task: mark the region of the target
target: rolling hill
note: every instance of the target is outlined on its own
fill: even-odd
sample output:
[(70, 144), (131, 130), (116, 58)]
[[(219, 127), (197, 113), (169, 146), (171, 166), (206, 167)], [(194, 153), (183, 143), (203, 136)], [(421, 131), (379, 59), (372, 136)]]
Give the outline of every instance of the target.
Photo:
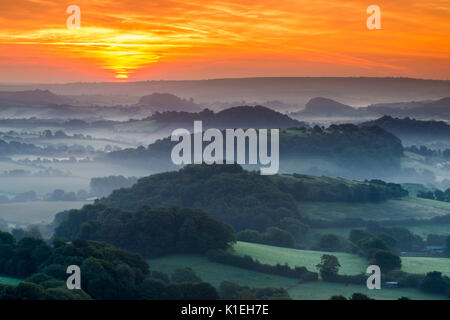
[(109, 196), (100, 200), (100, 203), (112, 207), (133, 210), (145, 205), (153, 207), (168, 206), (184, 206), (198, 208), (215, 215), (221, 220), (230, 224), (237, 230), (248, 228), (262, 230), (268, 227), (278, 225), (283, 218), (290, 217), (302, 220), (302, 215), (298, 209), (298, 203), (306, 201), (332, 201), (357, 203), (362, 202), (376, 202), (404, 196), (408, 193), (398, 185), (375, 181), (360, 182), (322, 177), (314, 177), (302, 175), (283, 175), (265, 176), (258, 173), (245, 171), (239, 165), (189, 165), (177, 171), (162, 173), (140, 179), (133, 187), (116, 190)]

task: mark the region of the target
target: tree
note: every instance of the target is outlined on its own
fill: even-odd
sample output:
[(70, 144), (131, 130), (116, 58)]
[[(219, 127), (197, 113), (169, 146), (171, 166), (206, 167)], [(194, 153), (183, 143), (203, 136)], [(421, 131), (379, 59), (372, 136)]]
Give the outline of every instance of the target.
[(347, 300), (347, 298), (341, 295), (334, 295), (328, 300)]
[(46, 293), (44, 288), (36, 284), (28, 282), (21, 282), (15, 289), (15, 291), (16, 299), (25, 300), (45, 300), (50, 299), (50, 294)]
[(349, 236), (349, 240), (354, 243), (356, 244), (359, 241), (363, 239), (368, 238), (372, 236), (372, 234), (363, 230), (357, 229), (352, 229), (350, 232)]
[(200, 277), (197, 275), (193, 269), (189, 267), (184, 267), (186, 268), (180, 268), (176, 269), (172, 275), (172, 281), (180, 283), (184, 282), (188, 282), (197, 283), (202, 281)]
[(383, 241), (392, 249), (396, 247), (397, 245), (397, 240), (393, 237), (385, 232), (381, 233), (376, 236)]
[(317, 246), (318, 249), (320, 250), (332, 252), (338, 251), (341, 249), (341, 245), (339, 237), (333, 234), (325, 234), (320, 236)]
[(431, 191), (424, 191), (420, 190), (419, 192), (418, 190), (417, 197), (428, 199), (432, 199), (433, 201), (434, 197), (434, 193)]
[(237, 240), (246, 242), (259, 243), (263, 243), (263, 241), (262, 234), (259, 232), (255, 230), (247, 229), (244, 230), (239, 232), (236, 235)]
[(292, 217), (285, 217), (280, 220), (279, 227), (284, 230), (288, 231), (290, 233), (294, 236), (301, 239), (305, 239), (308, 231), (308, 226), (304, 224), (297, 219)]
[(376, 237), (369, 237), (371, 238), (366, 238), (359, 241), (358, 241), (357, 245), (362, 249), (367, 256), (368, 258), (372, 258), (375, 252), (379, 250), (383, 250), (388, 251), (390, 250), (389, 246), (382, 240)]
[(179, 285), (181, 290), (182, 298), (184, 300), (218, 300), (219, 296), (216, 289), (210, 284), (205, 282), (196, 283), (184, 282)]
[(361, 293), (353, 293), (350, 299), (351, 300), (375, 300), (371, 298), (366, 295), (365, 295)]
[(383, 250), (379, 250), (375, 252), (373, 259), (373, 264), (378, 265), (383, 272), (387, 272), (393, 270), (400, 269), (401, 267), (401, 260), (399, 256), (389, 251)]
[(440, 190), (435, 190), (434, 195), (435, 199), (439, 201), (445, 201), (446, 197), (444, 192)]
[(226, 280), (221, 282), (219, 289), (219, 295), (221, 299), (228, 300), (257, 300), (254, 290), (250, 289), (250, 288), (245, 286), (241, 286), (234, 282)]
[(96, 204), (84, 206), (81, 210), (71, 210), (55, 217), (61, 221), (55, 232), (55, 237), (63, 237), (70, 240), (77, 238), (89, 240), (103, 241), (126, 250), (138, 253), (147, 258), (176, 253), (203, 253), (212, 249), (227, 249), (235, 239), (235, 234), (231, 226), (198, 209), (176, 207), (166, 208), (156, 208), (142, 207), (137, 211), (129, 212), (114, 208), (110, 208), (103, 205)]
[(164, 282), (160, 280), (156, 279), (146, 278), (140, 285), (139, 283), (139, 288), (140, 296), (142, 299), (149, 300), (156, 300), (169, 299), (173, 297), (166, 297), (165, 294), (166, 288)]
[(443, 277), (441, 272), (434, 271), (426, 274), (426, 276), (423, 280), (420, 285), (420, 289), (425, 292), (440, 294), (442, 294), (446, 293), (450, 285), (450, 281), (448, 277)]
[(270, 245), (293, 248), (295, 244), (295, 240), (292, 235), (288, 232), (284, 230), (280, 229), (276, 227), (269, 227), (263, 235), (264, 244), (265, 243), (266, 243)]
[(341, 266), (336, 256), (325, 254), (326, 255), (322, 255), (320, 264), (316, 265), (317, 270), (318, 269), (323, 280), (327, 281), (334, 278), (338, 273), (339, 269)]
[(445, 241), (445, 245), (444, 254), (446, 257), (450, 257), (450, 235), (446, 237)]

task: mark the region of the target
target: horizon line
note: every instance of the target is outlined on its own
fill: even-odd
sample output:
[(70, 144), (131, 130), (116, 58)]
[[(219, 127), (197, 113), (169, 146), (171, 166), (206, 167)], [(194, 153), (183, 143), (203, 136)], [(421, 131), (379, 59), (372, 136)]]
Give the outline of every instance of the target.
[(167, 79), (151, 80), (122, 81), (96, 81), (88, 82), (84, 81), (64, 82), (0, 82), (0, 85), (62, 85), (85, 84), (131, 84), (149, 82), (198, 82), (207, 81), (230, 80), (244, 80), (267, 79), (384, 79), (407, 80), (434, 81), (449, 82), (450, 79), (417, 78), (402, 76), (387, 76), (383, 77), (367, 76), (261, 76), (259, 77), (237, 77), (215, 78), (192, 79), (174, 80)]

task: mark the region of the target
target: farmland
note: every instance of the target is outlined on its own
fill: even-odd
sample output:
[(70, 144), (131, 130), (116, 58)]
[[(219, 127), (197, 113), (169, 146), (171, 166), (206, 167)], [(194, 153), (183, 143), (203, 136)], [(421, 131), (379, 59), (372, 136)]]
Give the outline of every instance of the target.
[(16, 285), (22, 281), (19, 279), (9, 277), (1, 276), (0, 277), (0, 285)]
[[(341, 265), (340, 274), (353, 274), (364, 273), (368, 265), (367, 260), (354, 254), (335, 252), (334, 253), (315, 251), (291, 249), (244, 242), (237, 242), (233, 248), (236, 254), (241, 255), (249, 255), (263, 263), (274, 265), (278, 263), (282, 264), (286, 263), (291, 266), (304, 266), (311, 270), (316, 270), (315, 266), (320, 262), (320, 259), (323, 254), (331, 254), (337, 257)], [(450, 260), (446, 258), (410, 257), (402, 257), (402, 270), (411, 273), (419, 273), (423, 274), (432, 271), (439, 271), (450, 277)]]
[(281, 287), (286, 288), (292, 298), (298, 300), (319, 300), (328, 299), (334, 295), (343, 295), (348, 297), (357, 292), (363, 293), (375, 299), (392, 300), (405, 296), (414, 299), (443, 299), (443, 297), (437, 295), (425, 294), (416, 289), (406, 288), (400, 288), (392, 289), (384, 288), (381, 290), (368, 290), (364, 285), (348, 285), (332, 283), (328, 283), (320, 281), (315, 282), (301, 283), (294, 279), (260, 273), (226, 265), (210, 262), (204, 257), (197, 255), (172, 255), (149, 260), (150, 269), (170, 274), (178, 268), (186, 267), (190, 267), (199, 275), (201, 279), (218, 287), (223, 280), (227, 280), (251, 287)]

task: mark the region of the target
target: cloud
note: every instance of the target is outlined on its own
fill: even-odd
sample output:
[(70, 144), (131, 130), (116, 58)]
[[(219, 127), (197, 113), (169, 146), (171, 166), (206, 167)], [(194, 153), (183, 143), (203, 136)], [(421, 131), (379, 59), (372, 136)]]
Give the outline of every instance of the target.
[[(304, 76), (305, 62), (323, 63), (333, 75), (337, 73), (363, 75), (369, 70), (387, 74), (409, 76), (420, 74), (430, 78), (445, 78), (450, 72), (446, 63), (440, 68), (435, 67), (436, 62), (450, 58), (449, 20), (447, 15), (450, 11), (448, 1), (439, 0), (425, 1), (414, 0), (378, 1), (382, 11), (382, 30), (370, 31), (365, 27), (367, 1), (358, 0), (316, 0), (252, 1), (248, 0), (236, 1), (167, 0), (163, 1), (115, 0), (81, 0), (75, 2), (81, 9), (81, 30), (70, 30), (66, 28), (67, 6), (74, 3), (63, 1), (31, 0), (17, 0), (0, 2), (0, 45), (7, 45), (8, 51), (2, 53), (12, 64), (17, 63), (17, 73), (23, 72), (23, 56), (15, 58), (17, 54), (14, 46), (27, 46), (33, 60), (44, 62), (51, 66), (53, 60), (71, 67), (95, 69), (102, 74), (106, 73), (113, 77), (133, 79), (134, 74), (152, 76), (152, 69), (159, 69), (161, 65), (170, 70), (171, 62), (187, 78), (209, 75), (203, 65), (226, 57), (228, 72), (240, 74), (242, 70), (266, 75), (282, 75), (284, 69)], [(268, 59), (260, 57), (268, 57), (279, 64), (280, 74), (273, 65), (266, 67)], [(243, 67), (242, 61), (252, 61), (252, 68)], [(225, 72), (218, 70), (216, 77), (222, 77)], [(324, 69), (318, 66), (317, 73), (322, 75)], [(309, 75), (315, 75), (314, 70), (308, 69)], [(5, 81), (0, 70), (0, 81)]]

